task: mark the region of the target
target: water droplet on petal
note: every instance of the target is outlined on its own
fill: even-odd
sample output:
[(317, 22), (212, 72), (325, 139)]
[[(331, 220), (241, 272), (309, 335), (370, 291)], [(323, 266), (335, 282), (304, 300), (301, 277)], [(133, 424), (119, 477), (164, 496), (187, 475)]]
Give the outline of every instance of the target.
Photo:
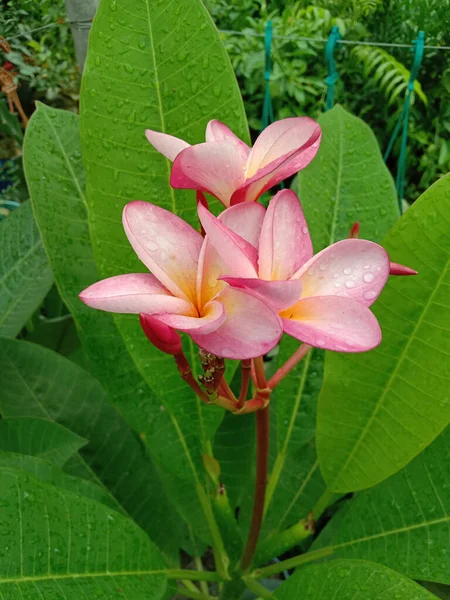
[(352, 273), (352, 269), (349, 267), (347, 267), (343, 269), (343, 273), (346, 275), (350, 275)]
[(375, 277), (373, 273), (365, 273), (363, 277), (364, 282), (369, 283), (371, 283), (374, 279)]
[(317, 340), (315, 342), (317, 346), (324, 346), (326, 344), (325, 340), (321, 339), (315, 339)]
[(369, 300), (370, 300), (376, 297), (377, 293), (374, 291), (368, 290), (363, 293), (363, 295), (364, 299)]
[(302, 230), (303, 234), (307, 234), (308, 232), (308, 227), (304, 226), (303, 225)]
[(321, 263), (319, 267), (320, 269), (320, 270), (324, 271), (327, 270), (328, 266), (329, 265), (325, 263)]
[(337, 281), (334, 283), (335, 288), (336, 287), (337, 288), (341, 287), (341, 282)]
[(371, 265), (370, 264), (366, 264), (365, 266), (364, 264), (364, 269), (367, 270), (371, 268)]
[(356, 284), (355, 283), (353, 280), (348, 280), (345, 282), (345, 286), (349, 289), (354, 288)]

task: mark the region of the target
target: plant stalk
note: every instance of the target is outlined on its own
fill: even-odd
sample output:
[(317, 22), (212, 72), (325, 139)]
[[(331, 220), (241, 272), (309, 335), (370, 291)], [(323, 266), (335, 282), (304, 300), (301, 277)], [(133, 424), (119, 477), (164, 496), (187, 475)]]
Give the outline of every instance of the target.
[(280, 382), (307, 354), (312, 348), (312, 346), (303, 343), (294, 353), (276, 372), (272, 377), (267, 384), (267, 388), (274, 389)]
[(170, 579), (200, 581), (222, 582), (224, 579), (218, 572), (212, 571), (204, 571), (200, 572), (195, 570), (173, 569), (168, 569), (163, 571), (162, 572)]
[(257, 569), (250, 574), (255, 579), (259, 579), (280, 573), (285, 570), (292, 569), (301, 565), (316, 561), (334, 554), (334, 547), (329, 547), (327, 548), (321, 549), (303, 554), (280, 562), (266, 567)]
[(269, 406), (266, 407), (256, 412), (257, 457), (256, 472), (255, 494), (251, 524), (247, 542), (241, 560), (241, 568), (243, 572), (247, 571), (251, 565), (255, 551), (261, 528), (263, 518), (267, 480), (268, 462), (269, 440)]

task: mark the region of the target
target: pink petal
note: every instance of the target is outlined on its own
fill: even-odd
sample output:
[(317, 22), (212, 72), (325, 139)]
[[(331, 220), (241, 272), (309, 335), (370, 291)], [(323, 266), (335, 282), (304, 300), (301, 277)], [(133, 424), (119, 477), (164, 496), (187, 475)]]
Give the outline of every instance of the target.
[(370, 350), (379, 345), (381, 341), (381, 331), (376, 318), (369, 309), (358, 302), (347, 298), (326, 296), (328, 297), (313, 297), (300, 300), (297, 304), (281, 313), (284, 331), (288, 334), (310, 345), (330, 350), (342, 352), (362, 352)]
[(257, 250), (249, 243), (223, 224), (220, 220), (210, 213), (202, 204), (198, 204), (198, 210), (199, 218), (210, 242), (216, 250), (224, 263), (228, 266), (229, 274), (244, 277), (256, 277), (257, 259)]
[(265, 281), (261, 279), (253, 279), (234, 277), (223, 276), (221, 280), (226, 281), (231, 287), (252, 291), (274, 310), (281, 310), (289, 307), (296, 303), (301, 298), (302, 292), (302, 282), (298, 280), (272, 281)]
[(150, 315), (140, 313), (140, 324), (146, 336), (152, 344), (165, 353), (174, 355), (182, 352), (182, 342), (181, 337), (177, 332), (158, 320), (158, 319)]
[(259, 274), (262, 279), (269, 280), (283, 280), (288, 279), (307, 261), (313, 256), (313, 249), (306, 221), (299, 201), (295, 193), (290, 190), (281, 190), (270, 202), (264, 220), (259, 243)]
[(239, 138), (224, 124), (217, 120), (211, 120), (208, 124), (206, 130), (206, 142), (210, 142), (227, 141), (232, 143), (240, 154), (241, 158), (245, 163), (252, 149)]
[(390, 265), (387, 253), (381, 246), (370, 241), (357, 239), (346, 239), (330, 246), (316, 255), (292, 277), (301, 279), (303, 283), (303, 297), (318, 296), (340, 296), (353, 299), (366, 306), (370, 306), (380, 294), (388, 278)]
[(127, 236), (133, 248), (140, 259), (165, 287), (175, 295), (196, 304), (196, 283), (198, 258), (203, 240), (202, 236), (183, 220), (170, 212), (147, 202), (135, 201), (126, 205), (123, 212), (123, 225)]
[(276, 313), (267, 307), (261, 300), (247, 292), (227, 287), (217, 299), (225, 305), (226, 315), (226, 320), (217, 330), (208, 335), (192, 334), (192, 339), (200, 346), (206, 350), (220, 356), (233, 359), (242, 359), (253, 358), (264, 354), (271, 350), (278, 342), (282, 333), (281, 321)]
[(320, 132), (320, 127), (316, 121), (307, 117), (296, 117), (292, 118), (288, 118), (277, 121), (268, 126), (258, 137), (253, 147), (247, 163), (247, 178), (253, 177), (258, 171), (282, 157), (292, 153), (309, 143), (313, 139), (317, 139), (318, 132)]
[(213, 301), (206, 304), (202, 310), (202, 316), (186, 316), (178, 314), (169, 314), (169, 313), (157, 315), (158, 319), (170, 327), (188, 333), (197, 332), (207, 334), (217, 329), (225, 320), (226, 316), (224, 307), (222, 303), (217, 301)]
[(219, 280), (219, 277), (225, 274), (228, 269), (225, 263), (223, 262), (207, 236), (204, 239), (203, 247), (200, 254), (197, 281), (197, 297), (198, 305), (202, 306), (211, 300), (226, 287), (226, 283)]
[(253, 247), (258, 248), (262, 225), (266, 211), (262, 204), (256, 203), (245, 203), (236, 205), (225, 210), (218, 217), (223, 224), (252, 245)]
[(178, 154), (183, 150), (191, 146), (190, 144), (176, 137), (163, 133), (150, 130), (146, 130), (145, 135), (150, 144), (159, 152), (171, 161), (173, 162)]
[(406, 266), (402, 265), (398, 263), (390, 262), (390, 269), (389, 274), (392, 275), (407, 276), (416, 275), (419, 273), (416, 271)]
[(192, 189), (210, 193), (218, 198), (225, 206), (229, 206), (231, 196), (235, 190), (241, 186), (245, 180), (243, 160), (233, 143), (228, 141), (199, 144), (186, 149), (179, 154), (174, 162), (171, 174), (170, 184), (175, 188)]
[(276, 122), (264, 130), (257, 140), (247, 162), (246, 181), (233, 195), (231, 199), (232, 205), (242, 202), (255, 200), (265, 191), (279, 182), (306, 167), (316, 155), (320, 144), (321, 132), (319, 125), (314, 121), (306, 117), (297, 117)]
[(143, 313), (151, 314), (165, 312), (190, 315), (196, 313), (195, 307), (190, 303), (173, 295), (159, 283), (157, 279), (151, 274), (138, 273), (136, 274), (127, 274), (109, 278), (98, 282), (85, 289), (79, 296), (82, 301), (90, 307), (109, 312), (138, 314)]

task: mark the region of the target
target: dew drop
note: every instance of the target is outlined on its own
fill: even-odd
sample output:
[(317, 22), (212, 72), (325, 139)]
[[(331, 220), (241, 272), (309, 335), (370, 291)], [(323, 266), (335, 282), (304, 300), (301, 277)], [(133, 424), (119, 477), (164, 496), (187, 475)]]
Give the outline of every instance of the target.
[(325, 340), (321, 339), (315, 339), (317, 340), (315, 342), (317, 346), (324, 346), (326, 344)]
[(337, 281), (334, 283), (335, 288), (336, 287), (337, 288), (341, 287), (341, 282)]
[(321, 271), (323, 271), (327, 270), (328, 266), (329, 265), (325, 263), (321, 263), (319, 267)]
[(369, 283), (371, 283), (374, 279), (375, 277), (373, 273), (365, 273), (363, 277), (364, 282)]
[(307, 234), (308, 232), (308, 227), (304, 226), (303, 225), (302, 230), (303, 234)]
[(367, 290), (369, 291), (365, 291), (363, 294), (364, 299), (369, 300), (370, 300), (376, 297), (376, 295), (377, 295), (375, 291)]
[(367, 270), (371, 268), (371, 265), (370, 264), (366, 264), (365, 266), (364, 264), (364, 269)]
[(350, 275), (352, 273), (352, 269), (349, 267), (347, 267), (343, 269), (343, 273), (346, 275)]
[(345, 286), (349, 289), (354, 288), (356, 284), (355, 283), (353, 280), (348, 280), (345, 282)]

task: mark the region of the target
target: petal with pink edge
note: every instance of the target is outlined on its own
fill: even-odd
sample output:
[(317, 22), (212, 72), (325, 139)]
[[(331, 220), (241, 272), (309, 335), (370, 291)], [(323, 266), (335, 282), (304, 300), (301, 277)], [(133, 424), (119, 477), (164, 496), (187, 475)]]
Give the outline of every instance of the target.
[(226, 288), (217, 299), (225, 306), (226, 318), (223, 324), (215, 331), (209, 335), (191, 334), (192, 339), (202, 348), (219, 356), (232, 359), (247, 359), (262, 355), (270, 351), (278, 342), (282, 333), (281, 321), (276, 313), (269, 308), (257, 297), (241, 290)]
[(245, 182), (244, 165), (243, 160), (233, 143), (228, 141), (204, 143), (192, 146), (182, 151), (177, 157), (174, 162), (171, 174), (170, 183), (174, 188), (193, 189), (210, 193), (218, 198), (225, 206), (229, 206), (231, 194)]
[(265, 281), (261, 279), (253, 279), (234, 277), (222, 276), (221, 280), (225, 281), (232, 287), (251, 291), (258, 295), (265, 303), (275, 310), (281, 310), (289, 307), (296, 303), (301, 298), (302, 292), (302, 282), (299, 280), (273, 281)]
[(217, 120), (211, 120), (208, 124), (206, 130), (206, 142), (214, 142), (227, 141), (232, 143), (240, 154), (245, 163), (252, 149), (238, 137), (224, 124)]
[(220, 257), (227, 266), (229, 270), (228, 274), (245, 277), (257, 277), (257, 249), (230, 229), (219, 219), (214, 216), (202, 205), (198, 203), (198, 212), (201, 223), (207, 235), (209, 241), (216, 250)]
[(317, 347), (340, 352), (362, 352), (370, 350), (379, 345), (381, 341), (381, 331), (376, 318), (369, 308), (353, 300), (346, 298), (326, 296), (328, 297), (313, 297), (300, 300), (296, 305), (280, 313), (282, 318), (284, 331), (288, 334), (305, 343)]
[(319, 128), (316, 133), (305, 145), (300, 148), (280, 157), (259, 170), (242, 186), (233, 194), (230, 203), (232, 205), (244, 202), (255, 201), (267, 190), (294, 174), (303, 169), (311, 162), (316, 155), (319, 148), (321, 137), (321, 132)]
[(223, 224), (252, 245), (253, 247), (258, 248), (261, 231), (266, 210), (260, 203), (244, 203), (228, 208), (221, 213), (218, 218)]
[(191, 146), (190, 144), (176, 137), (163, 133), (150, 130), (146, 130), (145, 134), (148, 141), (155, 149), (171, 161), (173, 162), (178, 154), (183, 150)]
[(121, 275), (100, 281), (92, 285), (80, 293), (79, 297), (87, 306), (109, 312), (138, 314), (143, 313), (151, 314), (165, 312), (190, 315), (196, 313), (195, 307), (190, 303), (173, 295), (161, 285), (153, 275), (149, 274), (138, 273)]
[(163, 323), (173, 328), (187, 333), (198, 332), (204, 334), (208, 334), (214, 331), (225, 321), (226, 315), (224, 307), (222, 303), (217, 301), (213, 301), (206, 304), (202, 310), (202, 316), (193, 317), (170, 313), (157, 315), (157, 318)]
[(264, 220), (259, 243), (259, 276), (266, 280), (283, 280), (288, 279), (307, 261), (312, 257), (313, 253), (312, 243), (309, 235), (308, 228), (299, 200), (294, 192), (290, 190), (281, 190), (270, 202)]
[(127, 236), (133, 248), (140, 259), (165, 287), (175, 295), (196, 304), (196, 285), (198, 258), (203, 241), (202, 236), (184, 221), (172, 213), (155, 205), (141, 201), (135, 201), (126, 205), (123, 212), (123, 225)]
[(316, 255), (292, 277), (303, 281), (303, 298), (314, 296), (340, 296), (353, 299), (366, 306), (370, 306), (380, 294), (388, 278), (390, 266), (388, 254), (381, 246), (367, 240), (351, 239), (346, 239), (330, 246)]
[(279, 120), (269, 125), (258, 137), (253, 147), (247, 162), (247, 178), (251, 178), (260, 170), (282, 157), (290, 154), (309, 144), (311, 140), (316, 140), (318, 135), (320, 135), (320, 127), (317, 122), (308, 117), (295, 117)]

